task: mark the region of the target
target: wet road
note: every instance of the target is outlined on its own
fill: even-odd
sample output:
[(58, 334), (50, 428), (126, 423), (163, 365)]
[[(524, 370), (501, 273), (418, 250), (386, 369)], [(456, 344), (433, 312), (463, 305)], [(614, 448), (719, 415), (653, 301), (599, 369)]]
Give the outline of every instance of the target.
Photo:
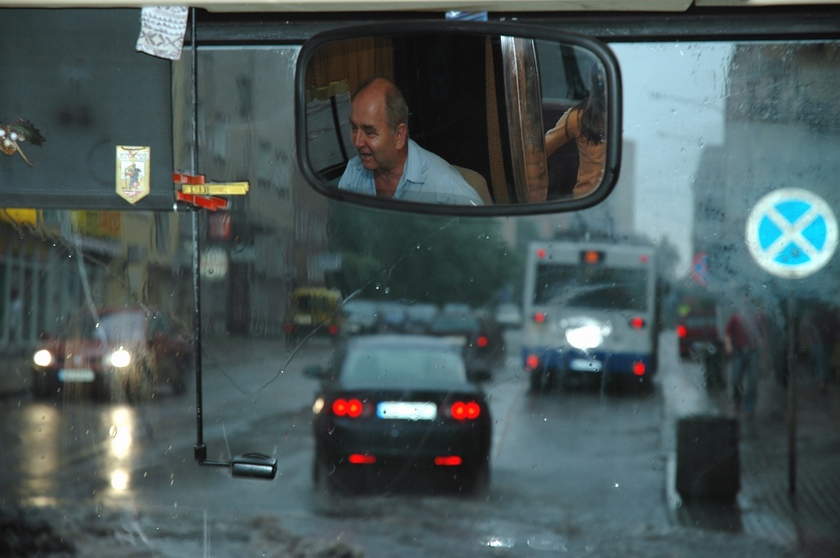
[[(260, 340), (206, 344), (204, 358), (204, 436), (210, 460), (225, 460), (235, 454), (257, 451), (277, 457), (279, 471), (275, 481), (233, 479), (225, 468), (199, 467), (193, 459), (196, 419), (193, 398), (159, 394), (151, 402), (136, 406), (104, 404), (63, 399), (43, 403), (26, 399), (2, 402), (3, 426), (0, 492), (5, 500), (60, 509), (75, 509), (89, 523), (109, 522), (106, 530), (163, 555), (225, 556), (239, 552), (249, 555), (278, 530), (304, 539), (330, 541), (366, 551), (366, 556), (490, 555), (543, 556), (561, 552), (592, 555), (618, 555), (640, 544), (640, 552), (675, 536), (666, 499), (667, 438), (662, 442), (663, 406), (660, 388), (648, 396), (631, 393), (602, 395), (598, 389), (578, 389), (535, 396), (527, 394), (527, 379), (520, 370), (516, 336), (508, 338), (509, 356), (501, 362), (488, 389), (495, 424), (491, 466), (492, 486), (485, 498), (469, 498), (448, 494), (400, 493), (384, 496), (324, 498), (313, 491), (310, 477), (312, 454), (309, 407), (316, 384), (301, 373), (305, 366), (326, 360), (331, 346), (320, 340), (298, 350), (290, 363), (282, 343)], [(682, 365), (675, 358), (662, 364), (673, 375)]]

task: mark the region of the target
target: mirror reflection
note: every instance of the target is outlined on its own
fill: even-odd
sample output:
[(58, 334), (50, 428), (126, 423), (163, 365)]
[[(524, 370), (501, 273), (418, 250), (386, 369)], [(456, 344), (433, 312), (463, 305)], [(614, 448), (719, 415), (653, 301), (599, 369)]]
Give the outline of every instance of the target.
[(336, 195), (342, 190), (388, 200), (444, 205), (471, 206), (546, 202), (586, 197), (597, 191), (605, 176), (609, 90), (603, 61), (594, 52), (576, 45), (532, 38), (437, 33), (433, 35), (399, 35), (352, 38), (321, 43), (303, 60), (305, 149), (304, 160), (309, 176), (323, 192)]

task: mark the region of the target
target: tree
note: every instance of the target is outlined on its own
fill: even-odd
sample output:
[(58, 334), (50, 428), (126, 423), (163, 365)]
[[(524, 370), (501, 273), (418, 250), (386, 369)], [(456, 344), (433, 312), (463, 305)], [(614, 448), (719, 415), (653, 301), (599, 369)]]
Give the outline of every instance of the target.
[(466, 302), (476, 307), (493, 302), (503, 287), (523, 274), (523, 257), (509, 246), (501, 234), (498, 220), (491, 218), (466, 218), (422, 215), (376, 210), (346, 204), (332, 203), (330, 215), (330, 240), (332, 249), (342, 254), (342, 268), (334, 275), (334, 281), (347, 295), (360, 289), (360, 296), (371, 298), (403, 299), (434, 302), (440, 304), (451, 301)]

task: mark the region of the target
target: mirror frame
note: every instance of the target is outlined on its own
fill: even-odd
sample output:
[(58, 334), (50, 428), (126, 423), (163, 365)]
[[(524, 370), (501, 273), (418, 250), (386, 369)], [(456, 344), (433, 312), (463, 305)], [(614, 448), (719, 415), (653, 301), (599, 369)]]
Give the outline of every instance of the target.
[[(422, 214), (465, 216), (493, 216), (526, 215), (569, 212), (593, 206), (601, 202), (612, 192), (619, 175), (621, 161), (622, 99), (621, 77), (617, 59), (607, 45), (594, 37), (533, 25), (505, 22), (484, 22), (455, 20), (400, 21), (339, 28), (316, 34), (303, 44), (298, 56), (295, 79), (296, 156), (299, 169), (311, 187), (322, 195), (357, 205)], [(607, 83), (607, 105), (608, 115), (606, 131), (607, 140), (604, 176), (601, 185), (590, 195), (580, 198), (531, 203), (524, 202), (483, 206), (445, 205), (397, 201), (378, 198), (325, 186), (312, 170), (307, 162), (306, 95), (306, 69), (316, 51), (325, 43), (367, 36), (439, 34), (459, 34), (476, 36), (493, 35), (520, 37), (559, 42), (586, 49), (595, 55), (603, 65)]]

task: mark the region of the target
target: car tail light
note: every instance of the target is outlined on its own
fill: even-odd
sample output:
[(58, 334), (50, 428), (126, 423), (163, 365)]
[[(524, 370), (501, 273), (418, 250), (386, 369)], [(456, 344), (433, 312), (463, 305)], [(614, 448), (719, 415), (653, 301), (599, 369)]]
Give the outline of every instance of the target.
[(462, 458), (459, 456), (450, 455), (452, 456), (438, 456), (434, 458), (434, 464), (440, 466), (460, 466), (463, 462)]
[(543, 324), (546, 320), (546, 314), (543, 312), (536, 312), (533, 317), (533, 321), (538, 324)]
[(348, 461), (352, 464), (372, 464), (376, 463), (376, 457), (372, 455), (368, 454), (352, 454), (348, 456)]
[(683, 325), (678, 325), (676, 329), (676, 332), (678, 337), (683, 338), (687, 336), (687, 328)]
[(645, 327), (646, 323), (643, 317), (638, 316), (634, 316), (629, 319), (629, 324), (632, 329), (641, 329)]
[(644, 362), (638, 361), (633, 363), (632, 370), (634, 375), (639, 376), (643, 376), (646, 371), (646, 366)]
[(332, 405), (332, 411), (335, 416), (354, 418), (360, 417), (363, 413), (364, 409), (364, 404), (358, 399), (346, 399), (340, 398), (335, 400)]
[(476, 343), (478, 347), (483, 348), (487, 347), (489, 342), (488, 337), (483, 335), (481, 335), (477, 338)]
[(456, 401), (450, 407), (450, 415), (455, 419), (460, 421), (467, 420), (474, 420), (478, 418), (481, 413), (481, 407), (477, 402), (473, 401), (468, 402)]
[(538, 356), (531, 354), (526, 357), (525, 362), (525, 369), (530, 372), (538, 369), (540, 365), (540, 361)]

